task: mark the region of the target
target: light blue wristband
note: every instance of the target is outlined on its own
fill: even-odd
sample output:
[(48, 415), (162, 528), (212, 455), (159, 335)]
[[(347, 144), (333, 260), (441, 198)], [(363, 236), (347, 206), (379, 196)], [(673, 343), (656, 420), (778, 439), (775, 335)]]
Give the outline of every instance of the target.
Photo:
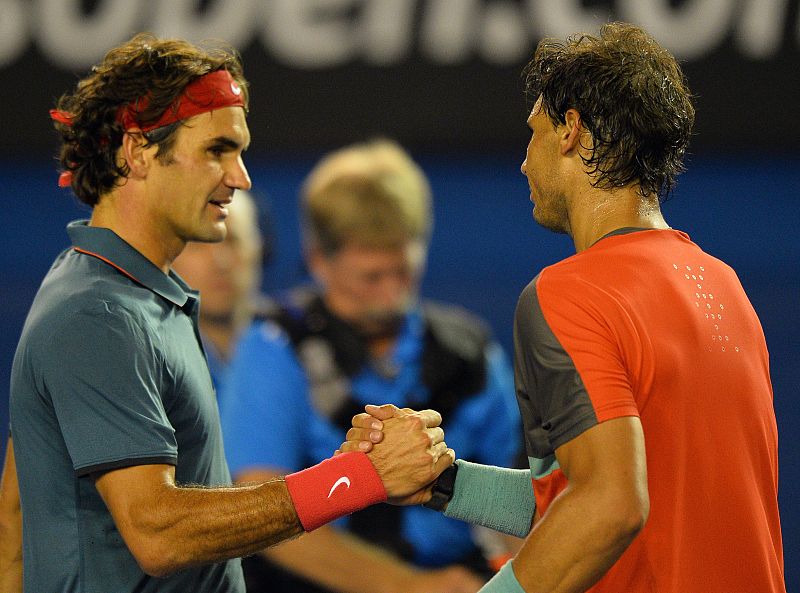
[(478, 593), (526, 593), (518, 581), (513, 571), (511, 559), (509, 560), (494, 577), (481, 588)]
[(523, 538), (530, 532), (536, 504), (532, 486), (530, 470), (511, 469), (473, 463), (458, 459), (456, 463), (458, 467), (452, 498), (443, 513), (447, 516), (470, 523), (484, 526), (508, 534)]

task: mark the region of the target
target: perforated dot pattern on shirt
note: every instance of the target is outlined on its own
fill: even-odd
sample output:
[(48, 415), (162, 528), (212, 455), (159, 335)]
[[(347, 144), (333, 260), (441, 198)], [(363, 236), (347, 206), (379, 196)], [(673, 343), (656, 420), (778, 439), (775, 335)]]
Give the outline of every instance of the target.
[(673, 270), (683, 276), (687, 284), (687, 293), (698, 311), (698, 314), (703, 315), (708, 324), (708, 330), (709, 342), (706, 349), (710, 352), (716, 351), (724, 353), (732, 352), (738, 354), (741, 350), (740, 346), (734, 343), (732, 337), (727, 333), (723, 319), (724, 305), (713, 292), (713, 280), (707, 276), (705, 266), (693, 266), (689, 264), (672, 263)]

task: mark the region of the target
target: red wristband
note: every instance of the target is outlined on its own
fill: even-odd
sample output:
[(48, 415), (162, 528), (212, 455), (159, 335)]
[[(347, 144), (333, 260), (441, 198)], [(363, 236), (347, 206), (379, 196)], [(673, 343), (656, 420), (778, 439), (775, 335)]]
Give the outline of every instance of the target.
[(285, 481), (299, 518), (305, 530), (309, 532), (333, 520), (387, 499), (387, 493), (378, 474), (366, 454), (361, 452), (352, 452), (335, 456), (307, 469), (286, 476)]

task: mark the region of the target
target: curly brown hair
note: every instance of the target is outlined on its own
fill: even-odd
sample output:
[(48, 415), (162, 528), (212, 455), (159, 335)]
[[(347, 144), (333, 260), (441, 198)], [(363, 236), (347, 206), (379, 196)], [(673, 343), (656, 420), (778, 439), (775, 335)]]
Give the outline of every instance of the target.
[[(180, 39), (160, 39), (148, 33), (140, 33), (125, 43), (109, 51), (101, 63), (93, 68), (88, 76), (79, 82), (74, 93), (64, 95), (57, 101), (57, 108), (70, 114), (70, 125), (60, 122), (54, 123), (62, 142), (59, 158), (62, 168), (72, 173), (71, 188), (80, 201), (91, 206), (129, 174), (129, 169), (125, 163), (118, 162), (117, 155), (125, 130), (117, 118), (120, 107), (147, 96), (146, 106), (137, 117), (142, 126), (156, 122), (188, 85), (199, 77), (221, 69), (227, 70), (242, 89), (244, 104), (248, 105), (248, 90), (238, 52), (227, 46), (201, 47)], [(168, 163), (180, 121), (143, 133), (146, 143), (158, 145), (157, 158)]]
[(533, 58), (524, 70), (527, 97), (534, 103), (541, 96), (542, 106), (554, 125), (564, 124), (567, 110), (575, 108), (592, 137), (592, 145), (583, 159), (593, 179), (593, 186), (607, 189), (638, 183), (642, 196), (656, 195), (661, 199), (670, 192), (679, 173), (683, 171), (683, 159), (691, 136), (695, 114), (691, 95), (680, 67), (675, 58), (642, 29), (626, 23), (609, 23), (602, 27), (599, 37), (580, 35), (569, 37), (566, 43), (553, 39), (544, 39), (538, 45)]

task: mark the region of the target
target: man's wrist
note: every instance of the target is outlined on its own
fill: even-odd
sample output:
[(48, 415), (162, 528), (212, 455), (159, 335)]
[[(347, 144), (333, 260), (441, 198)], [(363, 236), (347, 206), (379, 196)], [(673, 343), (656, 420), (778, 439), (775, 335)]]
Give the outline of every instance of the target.
[(455, 490), (455, 483), (458, 469), (458, 465), (453, 464), (442, 472), (436, 481), (432, 489), (432, 498), (422, 506), (437, 511), (444, 511), (452, 498)]
[(455, 462), (459, 467), (457, 482), (452, 498), (446, 507), (444, 514), (449, 517), (491, 528), (501, 532), (521, 537), (527, 536), (530, 531), (535, 510), (535, 499), (532, 488), (530, 471), (510, 469), (467, 462), (460, 459)]
[(387, 494), (380, 477), (368, 457), (363, 452), (349, 452), (326, 460), (314, 466), (286, 476), (285, 481), (299, 519), (305, 531), (311, 531), (333, 520), (387, 499)]

